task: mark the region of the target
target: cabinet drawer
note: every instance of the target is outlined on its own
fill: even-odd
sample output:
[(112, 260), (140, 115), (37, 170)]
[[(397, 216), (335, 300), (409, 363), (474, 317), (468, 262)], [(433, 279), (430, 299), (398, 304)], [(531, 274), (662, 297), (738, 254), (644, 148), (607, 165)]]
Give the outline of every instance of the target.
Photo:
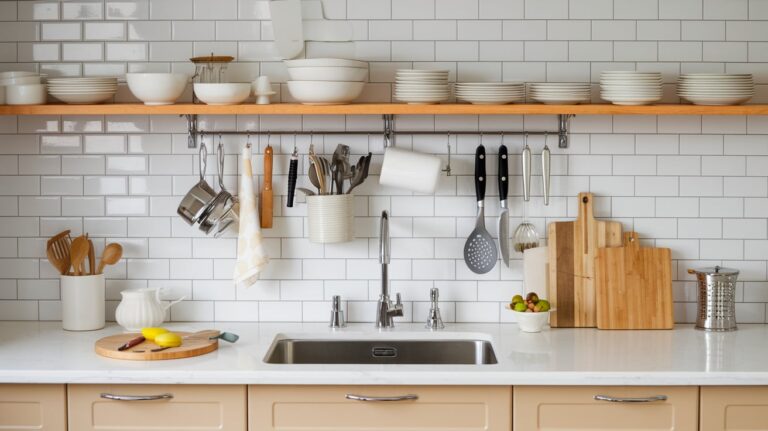
[[(698, 387), (606, 387), (602, 386), (562, 387), (514, 387), (513, 403), (514, 431), (550, 430), (664, 430), (693, 431), (697, 430), (698, 412)], [(595, 395), (604, 395), (616, 398), (645, 398), (660, 395), (668, 396), (666, 401), (638, 402), (615, 402), (595, 400)]]
[[(251, 430), (265, 431), (278, 430), (305, 431), (309, 430), (360, 431), (408, 430), (413, 431), (443, 431), (449, 429), (453, 431), (474, 430), (511, 431), (511, 388), (507, 386), (482, 387), (472, 386), (250, 386), (249, 391), (249, 424)], [(397, 397), (409, 394), (417, 395), (418, 399), (398, 401), (366, 401), (349, 399), (348, 395), (358, 395), (368, 397)]]
[(756, 387), (745, 387), (701, 387), (701, 431), (727, 431), (768, 430), (768, 387), (764, 386)]
[[(121, 429), (135, 431), (149, 430), (180, 431), (192, 430), (201, 431), (246, 431), (246, 386), (191, 385), (68, 385), (69, 409), (69, 429), (80, 431)], [(168, 393), (170, 397), (152, 400), (130, 400), (131, 396), (157, 397)], [(101, 394), (108, 394), (124, 400), (107, 399)]]
[(0, 384), (0, 430), (27, 430), (60, 431), (66, 429), (66, 391), (64, 385), (24, 384)]

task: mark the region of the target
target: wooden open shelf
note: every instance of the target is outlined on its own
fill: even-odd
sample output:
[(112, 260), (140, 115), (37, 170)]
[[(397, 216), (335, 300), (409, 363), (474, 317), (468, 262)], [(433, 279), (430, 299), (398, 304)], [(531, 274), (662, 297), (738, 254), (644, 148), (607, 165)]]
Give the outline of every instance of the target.
[(137, 104), (66, 105), (60, 104), (14, 106), (0, 105), (0, 115), (170, 115), (189, 114), (212, 115), (379, 115), (384, 114), (417, 115), (549, 115), (565, 114), (586, 115), (768, 115), (768, 105), (704, 106), (674, 104), (641, 106), (621, 106), (605, 104), (563, 105), (521, 104), (499, 105), (446, 104), (428, 105), (417, 105), (382, 103), (380, 104), (357, 104), (316, 106), (296, 104), (280, 104), (262, 105), (248, 104), (224, 106), (214, 106), (199, 104), (179, 104), (160, 106), (148, 106)]

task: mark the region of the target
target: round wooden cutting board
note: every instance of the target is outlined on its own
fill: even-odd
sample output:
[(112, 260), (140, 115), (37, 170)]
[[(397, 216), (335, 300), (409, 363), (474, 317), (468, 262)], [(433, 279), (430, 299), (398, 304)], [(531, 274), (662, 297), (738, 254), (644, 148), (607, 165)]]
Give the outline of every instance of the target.
[(95, 344), (95, 352), (102, 356), (116, 359), (145, 361), (152, 360), (163, 360), (187, 358), (202, 355), (218, 349), (218, 339), (209, 340), (210, 337), (218, 335), (219, 331), (211, 330), (193, 333), (185, 332), (175, 332), (183, 337), (182, 346), (169, 348), (155, 352), (150, 351), (160, 347), (148, 340), (122, 352), (117, 349), (130, 340), (142, 335), (138, 333), (128, 333), (109, 336), (99, 339)]

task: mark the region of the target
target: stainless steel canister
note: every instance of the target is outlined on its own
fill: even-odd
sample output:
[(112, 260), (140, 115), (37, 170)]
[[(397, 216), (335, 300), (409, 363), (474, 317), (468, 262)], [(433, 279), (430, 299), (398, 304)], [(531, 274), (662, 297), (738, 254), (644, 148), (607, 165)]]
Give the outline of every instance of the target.
[(698, 311), (696, 328), (711, 331), (728, 331), (737, 329), (735, 310), (735, 298), (736, 282), (739, 272), (738, 270), (716, 266), (698, 269), (689, 269), (688, 273), (696, 275), (698, 282)]

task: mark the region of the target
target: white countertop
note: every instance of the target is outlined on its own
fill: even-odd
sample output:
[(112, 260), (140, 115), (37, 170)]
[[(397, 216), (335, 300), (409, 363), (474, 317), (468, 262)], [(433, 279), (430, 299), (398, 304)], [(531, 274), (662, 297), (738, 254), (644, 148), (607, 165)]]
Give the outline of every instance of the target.
[[(0, 322), (0, 383), (110, 383), (247, 384), (391, 384), (520, 385), (768, 385), (768, 325), (741, 325), (738, 331), (727, 333), (709, 333), (695, 330), (691, 325), (680, 325), (672, 331), (602, 331), (591, 329), (549, 329), (537, 334), (521, 333), (515, 324), (472, 324), (450, 325), (443, 331), (430, 333), (420, 324), (401, 324), (393, 330), (378, 332), (369, 324), (353, 324), (342, 330), (332, 331), (323, 324), (248, 324), (244, 323), (168, 324), (168, 328), (191, 331), (213, 328), (240, 334), (240, 340), (234, 345), (222, 342), (218, 351), (197, 358), (163, 361), (126, 361), (104, 358), (94, 353), (93, 344), (97, 339), (121, 331), (115, 324), (94, 332), (66, 332), (55, 322)], [(499, 364), (491, 365), (276, 365), (263, 363), (263, 359), (276, 334), (322, 338), (330, 337), (399, 339), (448, 338), (476, 338), (492, 341)]]

